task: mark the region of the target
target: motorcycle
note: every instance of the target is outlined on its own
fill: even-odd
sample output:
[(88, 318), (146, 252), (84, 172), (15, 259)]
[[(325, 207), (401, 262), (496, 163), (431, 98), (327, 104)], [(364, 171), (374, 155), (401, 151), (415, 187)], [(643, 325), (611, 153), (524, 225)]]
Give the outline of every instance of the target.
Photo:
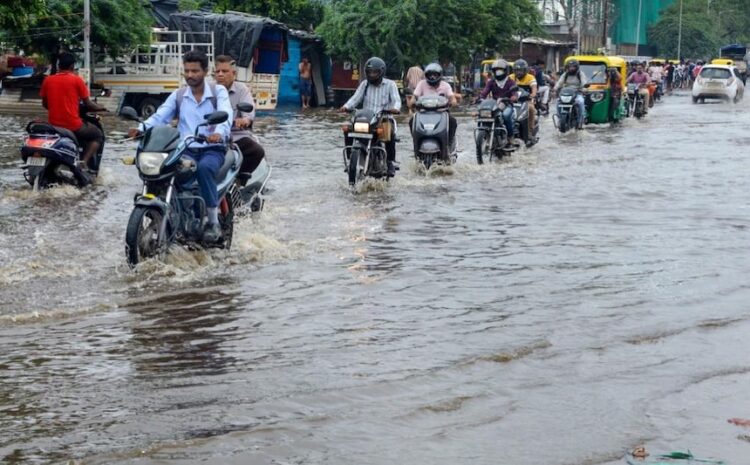
[(449, 103), (448, 99), (442, 96), (427, 96), (419, 98), (416, 104), (417, 111), (412, 122), (412, 134), (415, 158), (428, 171), (433, 164), (449, 165), (455, 163), (457, 156), (455, 139), (449, 141), (449, 114), (448, 109)]
[(474, 135), (476, 144), (476, 154), (478, 164), (483, 164), (484, 157), (488, 156), (491, 162), (493, 156), (500, 159), (516, 150), (516, 146), (508, 144), (509, 136), (503, 120), (502, 112), (508, 102), (507, 98), (500, 101), (490, 98), (481, 101), (479, 106), (476, 120), (477, 126), (474, 131)]
[(628, 116), (634, 116), (639, 119), (643, 117), (645, 109), (644, 107), (645, 103), (642, 97), (639, 92), (639, 88), (638, 84), (628, 84), (627, 92), (628, 102), (627, 101)]
[(343, 158), (345, 170), (348, 174), (348, 182), (352, 186), (369, 176), (378, 179), (388, 176), (387, 153), (384, 145), (392, 136), (393, 122), (387, 117), (388, 111), (376, 112), (365, 109), (359, 109), (354, 114), (350, 122), (342, 127), (346, 139), (351, 139), (351, 145), (344, 146), (343, 153)]
[[(131, 268), (146, 259), (164, 255), (172, 244), (176, 243), (197, 248), (211, 247), (229, 249), (232, 242), (235, 212), (242, 204), (242, 195), (236, 181), (242, 162), (242, 154), (233, 144), (227, 150), (224, 161), (216, 176), (219, 201), (219, 221), (222, 233), (221, 239), (215, 243), (205, 243), (202, 239), (207, 209), (196, 182), (188, 187), (183, 186), (185, 182), (192, 177), (197, 168), (195, 160), (184, 152), (193, 143), (204, 143), (207, 139), (197, 133), (201, 127), (220, 124), (228, 120), (227, 112), (217, 111), (203, 117), (207, 120), (196, 127), (195, 134), (180, 141), (180, 132), (172, 126), (156, 126), (149, 129), (142, 135), (133, 161), (143, 182), (142, 192), (136, 195), (126, 231), (126, 258)], [(126, 119), (141, 122), (136, 112), (132, 107), (124, 107), (119, 114)], [(248, 113), (252, 111), (252, 105), (240, 102), (237, 109)]]
[[(23, 176), (36, 192), (60, 184), (66, 184), (81, 188), (92, 182), (89, 176), (79, 168), (78, 163), (83, 154), (83, 148), (72, 131), (61, 127), (54, 126), (46, 122), (32, 121), (27, 124), (25, 131), (27, 133), (20, 151), (23, 163), (21, 167), (24, 171)], [(95, 177), (98, 173), (104, 147), (103, 142), (97, 153), (88, 163), (87, 168)], [(83, 120), (96, 126), (104, 133), (99, 116), (93, 113), (87, 113), (82, 106), (81, 115)]]
[(514, 128), (515, 136), (518, 137), (527, 142), (527, 146), (530, 146), (538, 142), (539, 138), (539, 131), (540, 127), (538, 114), (535, 120), (535, 128), (529, 128), (529, 106), (530, 94), (526, 90), (522, 89), (519, 92), (519, 98), (514, 104)]
[(579, 109), (575, 102), (578, 93), (578, 89), (574, 87), (564, 87), (559, 93), (557, 101), (557, 114), (553, 115), (553, 122), (561, 133), (565, 133), (570, 129), (576, 127), (578, 120), (578, 115)]

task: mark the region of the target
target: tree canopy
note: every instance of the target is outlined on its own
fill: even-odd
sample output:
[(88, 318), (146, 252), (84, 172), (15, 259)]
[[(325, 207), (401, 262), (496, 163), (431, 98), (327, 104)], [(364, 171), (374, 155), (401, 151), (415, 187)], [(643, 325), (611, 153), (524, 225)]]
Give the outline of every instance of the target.
[(284, 23), (292, 27), (306, 30), (313, 28), (321, 22), (323, 17), (323, 0), (202, 0), (179, 0), (186, 5), (197, 5), (190, 9), (207, 8), (222, 14), (228, 10), (243, 12), (271, 18)]
[[(48, 54), (55, 53), (60, 46), (76, 47), (81, 45), (83, 38), (83, 0), (36, 0), (30, 3), (23, 0), (18, 0), (18, 9), (9, 13), (0, 8), (0, 41), (6, 40), (27, 50)], [(106, 51), (112, 56), (117, 56), (124, 50), (149, 41), (150, 29), (153, 23), (153, 19), (141, 0), (91, 0), (91, 38), (93, 46)], [(29, 4), (36, 8), (30, 14)]]
[(391, 65), (404, 67), (436, 60), (464, 63), (470, 60), (472, 54), (496, 51), (515, 41), (514, 36), (529, 36), (539, 33), (539, 14), (535, 5), (529, 0), (518, 0), (513, 2), (501, 0), (333, 0), (326, 7), (324, 19), (317, 29), (333, 55), (355, 59), (364, 59), (373, 55), (381, 56)]
[[(683, 0), (681, 57), (706, 58), (716, 55), (719, 47), (732, 43), (746, 43), (750, 41), (750, 3), (745, 0), (713, 0), (709, 3), (704, 0)], [(657, 46), (659, 55), (677, 57), (680, 16), (680, 1), (674, 3), (663, 12), (659, 21), (648, 29), (649, 42)]]

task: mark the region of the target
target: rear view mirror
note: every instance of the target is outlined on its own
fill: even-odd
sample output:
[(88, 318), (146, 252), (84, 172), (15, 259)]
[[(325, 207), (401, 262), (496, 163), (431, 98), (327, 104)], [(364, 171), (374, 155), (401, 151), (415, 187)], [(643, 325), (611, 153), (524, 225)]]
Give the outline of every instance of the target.
[(205, 121), (209, 125), (214, 125), (223, 123), (228, 120), (228, 114), (223, 111), (217, 111), (204, 116)]
[(141, 121), (135, 109), (131, 107), (127, 106), (125, 106), (121, 108), (119, 115), (123, 118), (127, 120), (137, 121)]
[(251, 104), (246, 102), (242, 102), (238, 103), (237, 108), (238, 110), (244, 113), (251, 113), (255, 107)]

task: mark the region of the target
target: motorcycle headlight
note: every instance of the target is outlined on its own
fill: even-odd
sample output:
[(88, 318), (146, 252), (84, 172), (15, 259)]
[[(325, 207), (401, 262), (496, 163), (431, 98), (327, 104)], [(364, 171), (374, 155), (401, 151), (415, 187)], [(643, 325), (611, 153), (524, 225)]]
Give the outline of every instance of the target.
[(355, 122), (354, 125), (354, 132), (367, 133), (371, 132), (370, 131), (370, 127), (369, 123), (359, 122)]
[(141, 173), (147, 176), (155, 176), (159, 174), (162, 165), (168, 155), (167, 153), (153, 152), (142, 152), (138, 155), (137, 164), (138, 168)]
[(572, 102), (573, 98), (573, 96), (560, 96), (560, 101), (563, 103), (567, 104)]
[(600, 92), (594, 92), (596, 93), (591, 93), (590, 98), (592, 102), (596, 103), (602, 101), (604, 98), (604, 93)]
[(491, 118), (492, 116), (492, 111), (488, 109), (483, 109), (479, 111), (479, 116), (482, 118)]

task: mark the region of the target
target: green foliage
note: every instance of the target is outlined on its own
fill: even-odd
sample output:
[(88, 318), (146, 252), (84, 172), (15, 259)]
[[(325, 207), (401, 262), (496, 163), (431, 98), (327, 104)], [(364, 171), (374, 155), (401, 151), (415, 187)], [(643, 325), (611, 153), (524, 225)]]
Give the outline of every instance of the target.
[[(5, 34), (0, 34), (0, 41), (5, 36), (10, 41), (27, 50), (50, 54), (55, 53), (61, 45), (72, 46), (80, 46), (83, 39), (83, 0), (46, 0), (44, 12), (37, 17), (32, 17), (25, 23), (5, 30)], [(124, 50), (131, 48), (137, 44), (148, 42), (153, 21), (142, 0), (91, 0), (91, 38), (93, 46), (106, 51), (112, 56), (117, 56)]]
[(323, 5), (322, 0), (215, 0), (211, 2), (215, 11), (222, 13), (228, 10), (239, 11), (266, 17), (285, 23), (292, 27), (306, 30), (319, 24), (323, 18)]
[(26, 27), (35, 15), (39, 15), (44, 13), (46, 5), (44, 0), (3, 0), (0, 4), (0, 30), (4, 30), (8, 29), (12, 30)]
[[(750, 3), (745, 0), (712, 0), (710, 4), (703, 0), (683, 0), (681, 56), (694, 59), (716, 57), (719, 47), (732, 43), (747, 43), (750, 39)], [(677, 1), (664, 11), (659, 21), (648, 29), (649, 42), (657, 46), (659, 55), (677, 57), (680, 2)]]
[(504, 0), (334, 0), (327, 6), (323, 22), (317, 29), (333, 55), (358, 60), (374, 55), (383, 57), (388, 63), (402, 68), (418, 63), (425, 63), (436, 60), (464, 63), (470, 60), (472, 53), (482, 53), (498, 50), (514, 41), (513, 35), (527, 36), (540, 33), (538, 10), (532, 2), (527, 0), (508, 1)]
[(178, 11), (182, 12), (185, 11), (199, 10), (203, 3), (199, 0), (178, 0)]

